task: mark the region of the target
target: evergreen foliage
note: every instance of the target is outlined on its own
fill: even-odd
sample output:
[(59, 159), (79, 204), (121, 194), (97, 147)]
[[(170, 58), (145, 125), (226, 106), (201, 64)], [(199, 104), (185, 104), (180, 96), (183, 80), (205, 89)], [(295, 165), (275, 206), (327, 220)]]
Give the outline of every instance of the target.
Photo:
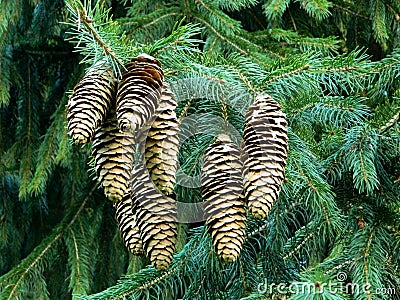
[[(169, 1), (89, 0), (5, 0), (0, 4), (0, 299), (287, 299), (400, 299), (400, 134), (398, 122), (400, 117), (400, 44), (400, 6), (397, 1), (379, 0), (233, 0), (173, 0)], [(172, 228), (178, 242), (170, 267), (164, 271), (155, 270), (145, 258), (131, 255), (123, 244), (114, 215), (116, 211), (95, 180), (90, 145), (76, 146), (68, 138), (66, 104), (71, 91), (83, 76), (101, 60), (110, 64), (116, 77), (120, 77), (129, 61), (141, 53), (151, 55), (161, 62), (165, 78), (178, 102), (176, 113), (180, 123), (179, 167), (176, 178), (175, 193), (179, 211), (185, 212), (177, 219), (198, 220), (202, 198), (200, 179), (204, 153), (219, 134), (228, 132), (235, 143), (240, 144), (245, 122), (244, 113), (259, 93), (267, 93), (281, 106), (288, 123), (288, 157), (282, 189), (268, 216), (261, 220), (248, 216), (245, 242), (237, 259), (228, 264), (218, 258), (203, 221)], [(328, 283), (361, 289), (359, 293), (347, 289), (334, 292), (327, 288)], [(293, 286), (310, 286), (310, 293), (293, 290)]]

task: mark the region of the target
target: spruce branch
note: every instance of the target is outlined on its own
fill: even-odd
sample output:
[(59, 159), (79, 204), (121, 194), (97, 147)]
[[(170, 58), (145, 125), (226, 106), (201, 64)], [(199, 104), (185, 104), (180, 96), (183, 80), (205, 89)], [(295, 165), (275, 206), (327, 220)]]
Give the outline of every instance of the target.
[(385, 72), (386, 70), (388, 71), (392, 69), (394, 67), (399, 65), (399, 62), (398, 61), (394, 62), (390, 62), (385, 64), (382, 64), (382, 62), (374, 64), (376, 65), (376, 67), (371, 69), (364, 73), (358, 74), (355, 76), (359, 77), (375, 75), (382, 74), (384, 70)]
[[(204, 254), (208, 253), (207, 249), (201, 248), (205, 246), (200, 244), (204, 242), (205, 236), (205, 232), (204, 228), (197, 228), (189, 242), (184, 247), (181, 252), (175, 254), (169, 270), (162, 272), (156, 270), (152, 267), (145, 268), (134, 274), (127, 275), (120, 279), (116, 285), (105, 290), (99, 293), (87, 296), (81, 295), (75, 295), (79, 299), (85, 300), (94, 299), (104, 299), (104, 298), (116, 300), (126, 299), (128, 297), (140, 297), (140, 295), (150, 295), (150, 290), (160, 291), (160, 286), (171, 284), (170, 291), (173, 292), (177, 290), (176, 286), (182, 284), (178, 281), (185, 280), (182, 276), (192, 269), (194, 263), (203, 263), (203, 261), (198, 261), (198, 259), (203, 259)], [(156, 297), (160, 296), (158, 292), (155, 296)], [(200, 255), (202, 258), (198, 257)]]
[[(385, 1), (386, 8), (387, 6), (388, 8), (388, 9), (392, 12), (394, 16), (396, 21), (399, 22), (400, 20), (400, 12), (397, 8), (397, 11), (396, 8), (394, 8), (392, 3), (390, 4)], [(398, 4), (395, 4), (397, 7), (398, 8)]]
[(270, 20), (275, 20), (281, 17), (287, 9), (289, 5), (290, 1), (291, 0), (268, 0), (263, 4), (263, 8), (265, 16)]
[(216, 29), (220, 31), (229, 31), (231, 35), (232, 34), (237, 34), (239, 30), (240, 26), (240, 22), (237, 21), (229, 17), (225, 14), (220, 11), (215, 7), (211, 6), (211, 2), (208, 4), (206, 3), (202, 0), (195, 0), (196, 3), (206, 10), (211, 17), (210, 19), (215, 21)]
[(386, 273), (387, 259), (391, 250), (390, 249), (391, 239), (386, 229), (376, 223), (360, 230), (355, 234), (350, 244), (349, 253), (352, 258), (354, 258), (354, 262), (350, 266), (350, 270), (352, 277), (352, 282), (357, 283), (368, 288), (368, 293), (355, 294), (355, 299), (359, 300), (364, 299), (373, 299), (376, 294), (376, 288), (386, 285), (384, 283), (387, 277)]
[(38, 150), (36, 170), (30, 183), (29, 184), (28, 189), (29, 193), (37, 195), (41, 194), (45, 188), (47, 180), (49, 175), (52, 171), (54, 167), (54, 162), (57, 151), (57, 147), (59, 144), (60, 135), (62, 135), (63, 129), (65, 126), (64, 122), (65, 118), (64, 114), (66, 101), (67, 97), (64, 97), (59, 106), (57, 110), (53, 116), (54, 119), (43, 141)]
[(326, 271), (326, 274), (333, 274), (339, 270), (343, 269), (348, 266), (352, 264), (353, 263), (355, 259), (353, 258), (348, 260), (347, 260), (342, 263), (338, 264), (332, 268)]
[[(73, 269), (74, 270), (74, 274), (75, 275), (71, 276), (71, 279), (70, 286), (74, 288), (74, 290), (81, 291), (79, 292), (85, 291), (87, 287), (83, 287), (87, 284), (82, 284), (82, 279), (81, 281), (82, 275), (82, 270), (81, 272), (80, 261), (84, 258), (80, 256), (80, 252), (76, 236), (74, 232), (71, 228), (69, 228), (69, 232), (72, 240), (73, 248), (75, 251), (73, 252), (75, 256), (74, 261), (76, 262)], [(72, 281), (74, 285), (71, 285)]]
[(262, 225), (248, 233), (247, 232), (247, 236), (248, 238), (260, 234), (267, 229), (268, 225), (269, 224), (264, 224)]
[[(260, 45), (252, 41), (252, 37), (253, 36), (249, 35), (243, 30), (241, 30), (239, 34), (234, 37), (241, 41), (245, 45), (248, 47), (252, 47), (254, 50), (257, 49), (256, 52), (264, 54), (264, 53), (269, 55), (269, 56), (283, 60), (285, 59), (285, 57), (276, 52), (272, 51), (267, 48)], [(250, 38), (244, 37), (248, 35), (249, 37)]]
[(24, 148), (23, 156), (21, 160), (19, 174), (20, 179), (19, 198), (22, 199), (26, 199), (29, 194), (28, 190), (29, 184), (30, 180), (31, 182), (32, 177), (33, 159), (34, 161), (33, 154), (34, 150), (32, 149), (31, 145), (28, 140)]
[(48, 55), (53, 56), (62, 56), (75, 55), (72, 53), (71, 55), (71, 51), (64, 50), (58, 49), (51, 49), (51, 48), (47, 50), (42, 49), (41, 50), (25, 49), (16, 49), (16, 51), (32, 55), (44, 56)]
[(121, 61), (116, 55), (112, 49), (103, 41), (103, 39), (93, 26), (93, 20), (88, 14), (86, 10), (80, 2), (76, 1), (67, 2), (67, 6), (70, 12), (77, 13), (74, 15), (76, 18), (76, 23), (78, 24), (77, 31), (81, 31), (85, 30), (80, 26), (82, 25), (88, 32), (93, 38), (96, 43), (102, 48), (103, 48), (105, 53), (116, 61), (121, 63)]
[(353, 10), (347, 7), (342, 6), (336, 3), (332, 3), (332, 6), (348, 14), (370, 21), (372, 19), (369, 16), (362, 14), (359, 12)]
[[(66, 132), (65, 119), (66, 121), (65, 110), (65, 106), (68, 100), (68, 93), (64, 93), (59, 105), (53, 115), (51, 116), (52, 122), (47, 131), (37, 151), (36, 158), (36, 164), (34, 174), (28, 186), (28, 192), (32, 195), (38, 196), (44, 192), (50, 174), (52, 174), (56, 165), (64, 163), (67, 163), (65, 159), (70, 151), (70, 150), (67, 146), (70, 142)], [(66, 92), (71, 89), (76, 83), (77, 77), (81, 75), (79, 71), (77, 73), (72, 75), (65, 89)]]
[(315, 18), (317, 21), (321, 21), (331, 15), (329, 9), (332, 5), (333, 4), (329, 1), (325, 0), (306, 0), (301, 2), (301, 5), (311, 17)]
[(118, 21), (121, 25), (121, 28), (126, 31), (126, 39), (139, 39), (144, 42), (149, 40), (149, 34), (152, 38), (156, 36), (159, 38), (166, 34), (170, 34), (170, 30), (177, 21), (184, 18), (184, 16), (180, 10), (174, 6), (170, 8), (165, 8), (159, 9), (148, 14), (144, 16), (138, 16), (126, 18), (119, 18)]
[[(43, 143), (39, 151), (43, 154), (39, 157), (41, 158), (39, 167), (36, 170), (30, 183), (29, 182), (28, 191), (37, 195), (43, 192), (43, 190), (45, 187), (45, 183), (48, 178), (49, 170), (52, 166), (51, 162), (54, 149), (52, 147), (48, 147), (44, 148)], [(45, 143), (52, 146), (55, 145), (54, 141), (55, 141), (59, 133), (57, 129), (55, 129), (47, 135), (46, 134), (46, 139)]]
[(369, 258), (371, 249), (371, 245), (377, 228), (375, 226), (371, 231), (368, 237), (367, 242), (365, 246), (365, 250), (363, 253), (363, 266), (364, 264), (363, 270), (364, 274), (365, 282), (367, 286), (370, 286), (369, 278), (370, 274), (369, 265)]
[[(321, 163), (311, 152), (308, 148), (306, 143), (293, 132), (289, 129), (289, 149), (292, 149), (291, 157), (289, 156), (288, 164), (286, 173), (293, 172), (294, 178), (295, 184), (302, 189), (301, 197), (312, 209), (310, 212), (312, 218), (315, 218), (321, 222), (322, 230), (326, 230), (329, 233), (339, 232), (342, 225), (342, 219), (340, 215), (340, 212), (337, 206), (332, 188), (325, 178), (323, 174), (324, 169)], [(293, 192), (295, 193), (295, 197), (299, 197), (296, 193), (296, 188)], [(295, 147), (292, 143), (296, 143)]]
[(399, 111), (394, 115), (392, 116), (388, 122), (379, 128), (378, 133), (381, 134), (382, 134), (394, 126), (399, 122), (400, 118), (400, 111)]
[[(230, 36), (225, 35), (217, 30), (217, 29), (213, 27), (211, 23), (199, 16), (194, 16), (193, 18), (199, 22), (204, 25), (217, 37), (228, 45), (235, 49), (240, 53), (251, 58), (261, 65), (262, 66), (266, 67), (270, 66), (257, 55), (248, 49), (249, 48), (244, 47), (238, 43), (235, 43), (234, 39)], [(254, 46), (252, 45), (247, 45), (250, 46)]]
[(329, 213), (330, 212), (325, 205), (325, 204), (321, 196), (320, 188), (313, 182), (313, 179), (308, 176), (300, 165), (296, 163), (294, 163), (294, 164), (298, 171), (301, 177), (302, 177), (306, 180), (307, 184), (308, 187), (312, 189), (312, 194), (315, 201), (319, 202), (319, 205), (322, 210), (327, 225), (331, 225), (331, 217)]
[(176, 22), (170, 35), (164, 38), (154, 41), (151, 45), (143, 46), (142, 50), (149, 54), (157, 56), (162, 54), (167, 55), (174, 55), (176, 59), (179, 56), (186, 56), (186, 53), (195, 52), (199, 52), (198, 45), (202, 43), (202, 41), (193, 37), (199, 34), (201, 29), (197, 24), (190, 24), (182, 25), (184, 19), (180, 20), (182, 21)]
[(259, 1), (260, 0), (218, 0), (214, 1), (216, 6), (224, 10), (231, 11), (236, 11), (242, 9), (247, 9), (252, 6), (256, 5)]
[(381, 1), (374, 1), (374, 3), (371, 8), (372, 9), (371, 14), (372, 18), (373, 16), (372, 23), (372, 27), (375, 39), (381, 44), (384, 49), (388, 48), (387, 47), (386, 42), (389, 38), (386, 21), (387, 20), (385, 4)]
[(23, 14), (23, 9), (26, 5), (20, 0), (16, 1), (2, 1), (0, 4), (0, 76), (0, 108), (4, 106), (8, 106), (10, 99), (10, 90), (13, 82), (12, 73), (17, 72), (12, 59), (11, 53), (14, 47), (10, 47), (12, 43), (18, 34), (18, 27), (17, 25), (19, 20)]
[(262, 88), (263, 88), (268, 85), (272, 82), (273, 82), (280, 79), (296, 74), (309, 69), (311, 67), (307, 64), (295, 70), (293, 70), (287, 73), (281, 74), (275, 77), (273, 77), (264, 83), (261, 87)]
[(125, 36), (120, 34), (120, 25), (109, 17), (110, 9), (106, 9), (101, 1), (96, 2), (94, 8), (91, 7), (91, 1), (87, 1), (84, 6), (80, 1), (74, 0), (66, 0), (66, 6), (71, 16), (66, 24), (72, 29), (68, 33), (72, 36), (66, 40), (75, 44), (76, 51), (84, 55), (82, 62), (88, 62), (93, 65), (104, 58), (111, 63), (116, 74), (120, 74), (122, 68), (125, 62), (129, 60), (137, 50), (131, 45), (125, 43)]
[(95, 185), (76, 209), (69, 214), (65, 216), (58, 226), (56, 226), (48, 236), (29, 254), (26, 258), (22, 260), (18, 266), (14, 268), (9, 272), (0, 277), (0, 282), (3, 289), (0, 295), (3, 299), (10, 300), (14, 298), (16, 293), (20, 293), (20, 288), (23, 282), (31, 276), (37, 276), (37, 270), (43, 268), (43, 260), (49, 260), (52, 258), (48, 256), (49, 252), (55, 248), (60, 242), (65, 233), (72, 227), (77, 219), (92, 196), (94, 192), (99, 186)]
[(182, 121), (183, 118), (186, 117), (189, 110), (192, 105), (192, 104), (195, 99), (195, 97), (190, 97), (185, 105), (182, 109), (178, 117), (179, 121)]
[(5, 53), (5, 49), (2, 48), (2, 44), (4, 44), (6, 38), (6, 34), (2, 34), (4, 35), (0, 35), (0, 54), (1, 52), (0, 71), (1, 76), (0, 85), (0, 109), (2, 106), (6, 106), (9, 104), (10, 96), (11, 79), (10, 77), (11, 67), (12, 65), (9, 57), (10, 56)]
[(220, 33), (207, 21), (201, 18), (196, 16), (194, 19), (205, 25), (208, 29), (212, 31), (212, 33), (216, 35), (217, 37), (231, 46), (237, 50), (244, 55), (248, 55), (249, 54), (248, 52), (237, 45), (228, 38), (224, 36)]
[(287, 105), (290, 116), (294, 125), (302, 126), (307, 125), (311, 127), (316, 123), (328, 127), (332, 126), (348, 128), (353, 124), (359, 124), (371, 115), (369, 107), (364, 104), (367, 98), (359, 97), (337, 97), (327, 96), (325, 97), (311, 97), (303, 103), (309, 103), (301, 107), (294, 107), (303, 104), (302, 102), (291, 102)]
[(302, 51), (311, 51), (309, 50), (325, 52), (329, 55), (331, 51), (336, 52), (338, 47), (339, 42), (336, 37), (332, 36), (325, 38), (313, 38), (306, 36), (301, 35), (295, 32), (289, 30), (285, 30), (278, 28), (274, 28), (272, 29), (258, 31), (249, 34), (251, 38), (256, 41), (260, 44), (276, 44), (277, 47), (284, 47), (289, 50), (293, 47), (298, 47)]
[(244, 84), (248, 91), (249, 91), (254, 95), (255, 95), (261, 91), (262, 87), (260, 88), (254, 86), (251, 80), (249, 80), (248, 76), (242, 72), (242, 70), (238, 68), (239, 66), (240, 65), (231, 64), (226, 66), (226, 67), (233, 72), (233, 74), (237, 75), (238, 79)]
[(334, 68), (329, 67), (325, 68), (310, 68), (310, 72), (311, 71), (318, 73), (346, 73), (351, 71), (356, 70), (360, 67), (358, 66), (342, 66), (344, 67)]
[(100, 224), (102, 220), (102, 216), (101, 211), (104, 205), (99, 205), (94, 212), (79, 215), (73, 225), (66, 230), (63, 238), (68, 252), (68, 263), (70, 270), (69, 288), (72, 292), (72, 294), (80, 293), (85, 294), (89, 293), (93, 284), (93, 267), (91, 258), (97, 254), (98, 250), (96, 246), (98, 244), (97, 240)]
[[(309, 240), (313, 238), (314, 234), (315, 231), (311, 231), (309, 227), (311, 226), (307, 226), (307, 227), (300, 228), (300, 229), (296, 231), (296, 233), (295, 237), (291, 238), (285, 246), (285, 248), (289, 249), (291, 251), (289, 251), (283, 256), (283, 260), (287, 260), (293, 256), (297, 253), (307, 244)], [(309, 229), (306, 231), (310, 231), (310, 233), (309, 234), (304, 236), (304, 229)], [(319, 231), (321, 229), (321, 225), (316, 228), (312, 228), (315, 230)], [(295, 248), (294, 246), (293, 248), (294, 243), (292, 242), (296, 242)]]
[(34, 89), (36, 73), (35, 66), (28, 58), (27, 64), (28, 62), (27, 71), (24, 80), (25, 81), (19, 94), (20, 99), (19, 103), (18, 112), (19, 117), (17, 127), (18, 140), (15, 143), (21, 156), (19, 170), (20, 181), (19, 196), (20, 199), (26, 199), (29, 194), (28, 189), (29, 183), (32, 178), (32, 172), (34, 165), (36, 151), (35, 150), (39, 137), (39, 120), (38, 116), (39, 110), (39, 104), (41, 100), (40, 90)]
[(349, 130), (345, 136), (345, 142), (339, 150), (332, 155), (335, 161), (341, 161), (347, 169), (353, 173), (353, 181), (355, 188), (359, 190), (362, 193), (371, 193), (380, 186), (380, 181), (377, 172), (377, 164), (378, 158), (377, 154), (379, 134), (368, 126), (354, 126)]

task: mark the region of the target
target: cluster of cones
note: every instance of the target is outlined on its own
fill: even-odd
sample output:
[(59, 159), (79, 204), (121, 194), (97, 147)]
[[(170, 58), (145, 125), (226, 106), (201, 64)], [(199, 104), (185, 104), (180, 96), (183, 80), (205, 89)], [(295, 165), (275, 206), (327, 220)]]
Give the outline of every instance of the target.
[(68, 131), (71, 138), (77, 145), (92, 142), (92, 154), (94, 158), (97, 177), (102, 186), (107, 197), (114, 202), (116, 217), (123, 240), (130, 252), (136, 255), (145, 253), (156, 269), (166, 269), (172, 260), (177, 232), (176, 211), (175, 201), (169, 197), (173, 192), (178, 159), (179, 141), (179, 122), (175, 114), (176, 100), (168, 85), (164, 80), (164, 75), (159, 61), (149, 55), (141, 54), (126, 64), (120, 80), (116, 78), (109, 65), (100, 63), (92, 68), (75, 87), (67, 106)]
[[(175, 112), (177, 104), (174, 95), (165, 81), (160, 62), (149, 55), (141, 54), (126, 64), (120, 79), (116, 78), (108, 64), (96, 64), (76, 85), (67, 105), (68, 134), (77, 145), (91, 142), (97, 177), (109, 199), (113, 201), (121, 235), (127, 248), (135, 255), (146, 254), (153, 266), (161, 271), (167, 269), (173, 257), (177, 234), (177, 214), (176, 203), (171, 197), (174, 192), (178, 162), (180, 124)], [(206, 223), (218, 256), (228, 262), (236, 261), (245, 240), (246, 208), (255, 218), (265, 218), (279, 195), (287, 158), (287, 139), (286, 120), (279, 104), (266, 94), (260, 94), (247, 110), (242, 145), (238, 146), (225, 134), (220, 134), (205, 152), (201, 181)]]
[(256, 218), (262, 219), (267, 216), (273, 204), (278, 198), (284, 176), (287, 154), (287, 122), (279, 104), (266, 94), (260, 94), (246, 112), (242, 143), (241, 147), (235, 144), (227, 134), (220, 134), (214, 143), (207, 148), (205, 153), (204, 166), (202, 172), (202, 195), (207, 226), (212, 238), (213, 245), (218, 255), (228, 262), (235, 261), (239, 255), (245, 239), (246, 217), (246, 209)]

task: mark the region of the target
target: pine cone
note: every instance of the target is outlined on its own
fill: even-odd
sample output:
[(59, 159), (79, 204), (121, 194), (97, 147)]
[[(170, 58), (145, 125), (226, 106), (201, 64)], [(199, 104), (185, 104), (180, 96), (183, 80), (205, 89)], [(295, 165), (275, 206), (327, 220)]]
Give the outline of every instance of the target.
[(143, 247), (150, 261), (155, 268), (159, 270), (166, 270), (172, 260), (175, 247), (177, 232), (177, 219), (176, 204), (174, 200), (165, 196), (156, 189), (150, 178), (144, 163), (140, 163), (134, 167), (132, 179), (132, 194), (134, 198), (134, 203), (137, 208), (136, 213), (137, 223), (143, 243)]
[(265, 218), (268, 214), (274, 202), (278, 199), (282, 182), (284, 178), (284, 172), (286, 164), (288, 146), (287, 129), (287, 122), (279, 104), (268, 95), (263, 93), (257, 96), (254, 104), (249, 107), (245, 116), (245, 124), (243, 138), (243, 155), (242, 160), (244, 163), (244, 182), (245, 196), (248, 202), (249, 209), (253, 216), (257, 218)]
[(126, 70), (123, 74), (118, 86), (117, 97), (117, 112), (118, 125), (121, 130), (135, 132), (146, 124), (152, 117), (155, 113), (161, 93), (161, 89), (163, 82), (163, 73), (160, 62), (154, 58), (146, 54), (142, 54), (129, 63), (125, 65)]
[(243, 189), (242, 168), (242, 163), (240, 160), (240, 150), (231, 140), (229, 136), (225, 134), (220, 134), (215, 142), (208, 147), (205, 152), (204, 164), (201, 177), (202, 189), (202, 194), (206, 220), (206, 224), (211, 235), (214, 247), (218, 255), (228, 262), (232, 262), (236, 260), (239, 255), (243, 245), (245, 238), (246, 217), (244, 200), (242, 196)]
[(67, 107), (68, 132), (73, 141), (77, 144), (83, 144), (88, 142), (91, 140), (96, 129), (105, 119), (106, 115), (112, 104), (115, 95), (116, 81), (112, 70), (104, 66), (97, 68), (95, 65), (80, 81), (75, 87), (73, 93), (69, 99)]
[(135, 213), (136, 209), (133, 205), (133, 202), (131, 198), (131, 193), (125, 194), (122, 200), (114, 204), (116, 211), (116, 219), (118, 223), (120, 232), (125, 245), (132, 254), (137, 255), (141, 255), (144, 253), (142, 243), (140, 236), (139, 229), (136, 223)]
[(154, 184), (160, 191), (166, 195), (171, 195), (174, 191), (174, 185), (176, 181), (176, 173), (178, 165), (179, 141), (178, 133), (180, 124), (175, 113), (175, 109), (177, 105), (175, 98), (167, 83), (165, 83), (163, 88), (159, 106), (157, 110), (157, 117), (151, 124), (151, 126), (147, 133), (145, 144), (145, 153), (146, 165)]
[(98, 179), (104, 188), (105, 193), (108, 198), (115, 202), (121, 200), (124, 194), (130, 192), (130, 187), (129, 185), (134, 158), (134, 137), (132, 133), (121, 133), (117, 126), (117, 121), (113, 112), (112, 111), (107, 119), (96, 131), (92, 147), (92, 154), (95, 160), (95, 167)]

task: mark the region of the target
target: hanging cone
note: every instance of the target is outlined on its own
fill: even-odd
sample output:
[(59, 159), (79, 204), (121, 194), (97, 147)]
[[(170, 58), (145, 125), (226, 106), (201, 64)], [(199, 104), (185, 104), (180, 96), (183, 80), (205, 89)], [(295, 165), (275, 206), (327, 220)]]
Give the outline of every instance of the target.
[(77, 144), (83, 144), (89, 142), (92, 138), (96, 128), (105, 120), (107, 113), (111, 106), (115, 95), (116, 81), (113, 73), (110, 68), (100, 65), (100, 67), (95, 65), (80, 81), (75, 87), (72, 94), (69, 99), (67, 107), (68, 132), (73, 141)]
[(136, 208), (133, 206), (133, 202), (130, 194), (125, 194), (122, 200), (114, 204), (116, 211), (116, 217), (121, 235), (125, 245), (132, 254), (137, 255), (141, 255), (144, 253), (141, 239), (138, 226), (136, 224), (135, 212)]
[(115, 202), (121, 200), (124, 194), (130, 191), (129, 183), (133, 166), (135, 146), (134, 143), (134, 137), (132, 133), (121, 133), (118, 128), (116, 119), (114, 113), (110, 113), (110, 115), (107, 119), (96, 131), (92, 147), (92, 154), (95, 160), (95, 167), (98, 179), (104, 188), (105, 193), (108, 198)]
[(268, 95), (264, 93), (257, 96), (254, 104), (249, 107), (245, 116), (245, 124), (243, 136), (243, 155), (242, 160), (244, 163), (244, 182), (245, 196), (248, 202), (249, 209), (253, 216), (257, 218), (265, 218), (268, 214), (273, 204), (278, 198), (284, 176), (284, 172), (286, 164), (288, 146), (287, 129), (287, 122), (279, 104)]
[(245, 238), (246, 217), (244, 200), (242, 196), (243, 189), (242, 168), (242, 164), (240, 160), (240, 150), (231, 140), (229, 136), (225, 134), (220, 134), (217, 138), (216, 142), (212, 144), (206, 149), (204, 159), (204, 164), (201, 177), (202, 189), (202, 195), (204, 206), (207, 228), (211, 235), (214, 248), (219, 256), (227, 262), (234, 262), (240, 254)]
[(157, 110), (157, 116), (153, 122), (152, 122), (145, 139), (145, 154), (146, 164), (152, 180), (155, 185), (160, 191), (166, 195), (171, 195), (174, 191), (174, 185), (176, 182), (176, 173), (178, 165), (179, 139), (178, 135), (180, 124), (175, 113), (175, 109), (177, 105), (175, 98), (167, 83), (165, 83), (163, 88), (159, 106)]
[(125, 65), (126, 70), (123, 74), (118, 86), (117, 97), (117, 112), (118, 125), (121, 130), (134, 132), (143, 127), (152, 117), (155, 113), (161, 93), (161, 89), (163, 82), (163, 73), (160, 62), (154, 58), (146, 54), (142, 54), (129, 63)]
[(136, 218), (144, 248), (147, 256), (154, 267), (159, 270), (166, 270), (172, 260), (176, 242), (177, 232), (177, 221), (176, 202), (172, 199), (165, 196), (156, 189), (151, 180), (144, 163), (135, 166), (132, 173), (132, 194), (134, 198), (136, 208)]

